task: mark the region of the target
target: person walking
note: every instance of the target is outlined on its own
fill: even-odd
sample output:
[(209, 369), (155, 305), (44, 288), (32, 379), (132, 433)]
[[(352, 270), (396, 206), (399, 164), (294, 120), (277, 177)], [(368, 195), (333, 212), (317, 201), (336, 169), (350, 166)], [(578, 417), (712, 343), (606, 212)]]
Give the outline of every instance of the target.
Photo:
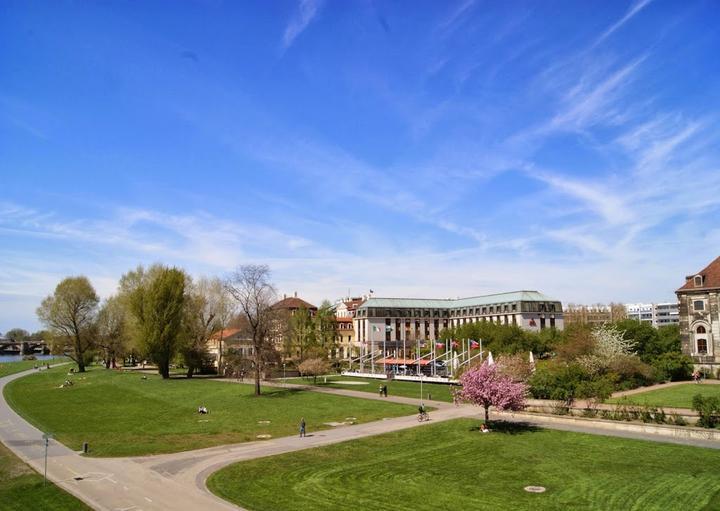
[(301, 419), (299, 428), (300, 432), (300, 438), (301, 438), (305, 437), (306, 433), (306, 423), (304, 417), (302, 418)]
[(387, 389), (387, 385), (383, 385), (383, 393), (384, 397), (387, 397), (388, 395)]

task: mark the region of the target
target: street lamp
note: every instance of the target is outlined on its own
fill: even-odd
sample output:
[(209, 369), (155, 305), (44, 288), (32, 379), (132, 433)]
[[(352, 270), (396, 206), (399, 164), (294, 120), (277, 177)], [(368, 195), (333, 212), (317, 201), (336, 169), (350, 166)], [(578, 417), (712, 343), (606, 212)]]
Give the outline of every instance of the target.
[(283, 362), (283, 386), (285, 386), (286, 382), (286, 363)]

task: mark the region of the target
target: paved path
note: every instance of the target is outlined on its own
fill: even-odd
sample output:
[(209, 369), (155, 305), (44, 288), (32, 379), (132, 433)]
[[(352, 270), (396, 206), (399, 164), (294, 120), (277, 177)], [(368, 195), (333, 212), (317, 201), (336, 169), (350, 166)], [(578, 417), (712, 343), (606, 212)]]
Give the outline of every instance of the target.
[[(234, 462), (310, 448), (463, 417), (480, 417), (480, 409), (466, 405), (457, 407), (445, 402), (428, 402), (429, 406), (435, 407), (430, 422), (418, 423), (414, 415), (311, 433), (305, 438), (289, 437), (161, 455), (129, 458), (91, 458), (85, 457), (52, 440), (48, 455), (48, 478), (97, 510), (128, 511), (172, 510), (177, 511), (220, 511), (241, 509), (210, 494), (205, 487), (207, 476), (218, 469)], [(44, 449), (41, 432), (17, 415), (2, 398), (0, 402), (0, 440), (26, 462), (42, 474)], [(592, 422), (580, 423), (573, 421), (566, 424), (560, 419), (523, 414), (517, 415), (503, 414), (502, 419), (528, 422), (540, 426), (564, 430), (659, 441), (671, 440), (641, 433), (615, 432), (592, 426)], [(348, 390), (311, 387), (311, 391), (403, 403), (417, 404), (416, 399), (400, 397), (381, 398), (373, 393)], [(0, 394), (7, 383), (34, 371), (28, 371), (0, 378)], [(682, 443), (720, 448), (720, 443), (695, 440)]]

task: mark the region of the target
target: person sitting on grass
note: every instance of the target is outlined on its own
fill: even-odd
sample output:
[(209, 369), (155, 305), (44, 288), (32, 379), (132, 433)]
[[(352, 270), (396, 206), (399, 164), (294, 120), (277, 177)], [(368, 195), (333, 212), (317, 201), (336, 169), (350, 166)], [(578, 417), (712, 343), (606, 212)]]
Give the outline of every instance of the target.
[(484, 422), (481, 426), (481, 432), (484, 433), (489, 433), (490, 431), (490, 430)]

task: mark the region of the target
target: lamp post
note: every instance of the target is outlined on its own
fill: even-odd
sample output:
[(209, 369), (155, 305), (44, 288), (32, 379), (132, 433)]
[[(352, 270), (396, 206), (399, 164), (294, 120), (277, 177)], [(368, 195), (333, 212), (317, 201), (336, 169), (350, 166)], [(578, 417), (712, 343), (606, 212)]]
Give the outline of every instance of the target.
[(283, 386), (285, 386), (286, 382), (286, 363), (283, 363)]
[(46, 484), (47, 478), (47, 462), (48, 452), (49, 440), (54, 436), (50, 433), (44, 433), (42, 437), (44, 440), (45, 447), (44, 462), (44, 479), (43, 486), (47, 485)]

